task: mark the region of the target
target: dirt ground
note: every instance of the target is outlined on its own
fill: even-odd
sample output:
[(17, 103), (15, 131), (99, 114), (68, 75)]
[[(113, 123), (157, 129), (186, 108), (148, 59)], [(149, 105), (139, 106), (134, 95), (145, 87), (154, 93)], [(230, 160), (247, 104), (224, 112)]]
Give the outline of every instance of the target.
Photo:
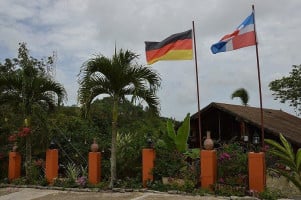
[(7, 195), (13, 193), (18, 192), (22, 189), (18, 188), (9, 187), (5, 188), (0, 188), (0, 199), (1, 197), (2, 196)]

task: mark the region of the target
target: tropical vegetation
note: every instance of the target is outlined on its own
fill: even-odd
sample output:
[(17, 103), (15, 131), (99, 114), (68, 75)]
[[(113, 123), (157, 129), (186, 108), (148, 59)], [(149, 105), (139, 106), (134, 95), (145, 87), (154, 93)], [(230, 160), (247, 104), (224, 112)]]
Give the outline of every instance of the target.
[[(0, 182), (7, 182), (8, 153), (15, 144), (19, 147), (18, 151), (25, 156), (21, 163), (26, 163), (26, 167), (22, 166), (22, 177), (9, 183), (18, 184), (48, 185), (45, 175), (45, 151), (49, 145), (54, 143), (60, 152), (59, 166), (59, 176), (54, 182), (54, 186), (67, 187), (96, 187), (104, 189), (115, 187), (126, 188), (141, 188), (141, 149), (147, 146), (149, 141), (153, 142), (152, 146), (156, 151), (155, 169), (153, 169), (154, 181), (148, 183), (149, 188), (162, 191), (175, 190), (197, 194), (213, 193), (221, 195), (243, 195), (247, 186), (247, 150), (240, 143), (234, 142), (223, 144), (217, 150), (219, 162), (218, 167), (218, 181), (213, 191), (199, 189), (200, 165), (200, 149), (188, 149), (190, 125), (190, 114), (188, 113), (182, 122), (159, 117), (159, 100), (156, 95), (161, 80), (159, 75), (151, 68), (139, 65), (136, 61), (138, 57), (134, 52), (121, 50), (110, 58), (100, 55), (88, 60), (83, 65), (79, 74), (79, 91), (78, 95), (80, 106), (63, 106), (62, 104), (66, 98), (66, 93), (62, 85), (55, 81), (47, 69), (53, 65), (53, 56), (38, 60), (30, 55), (25, 43), (20, 43), (17, 58), (4, 60), (0, 67)], [(296, 154), (284, 137), (280, 135), (280, 141), (265, 140), (272, 148), (267, 153), (277, 158), (277, 163), (272, 170), (286, 177), (300, 189), (300, 172), (301, 154), (299, 149)], [(90, 185), (87, 178), (87, 156), (94, 137), (99, 145), (101, 153), (102, 181), (97, 185)], [(241, 88), (232, 93), (232, 98), (241, 98), (243, 105), (247, 105), (248, 99), (247, 91)], [(259, 198), (274, 199), (280, 195), (265, 189), (264, 193), (256, 194)], [(167, 177), (172, 180), (182, 179), (181, 185), (176, 182), (166, 185), (162, 181), (162, 177)], [(244, 190), (237, 190), (238, 186)]]
[[(189, 189), (193, 189), (198, 184), (199, 170), (199, 149), (188, 149), (188, 141), (190, 129), (190, 114), (188, 113), (181, 124), (176, 123), (170, 119), (166, 121), (166, 131), (162, 132), (159, 138), (157, 138), (155, 146), (156, 152), (156, 157), (153, 172), (156, 181), (160, 181), (164, 178), (167, 178), (169, 181), (181, 179), (183, 184), (187, 186), (190, 185)], [(154, 183), (157, 184), (157, 182)]]
[[(2, 73), (0, 75), (0, 101), (1, 105), (9, 105), (18, 112), (20, 116), (24, 119), (24, 123), (17, 122), (24, 132), (26, 129), (26, 134), (18, 133), (19, 137), (25, 137), (26, 147), (26, 153), (25, 155), (26, 159), (25, 163), (26, 167), (26, 175), (29, 180), (30, 177), (29, 171), (31, 163), (32, 149), (31, 140), (33, 139), (33, 135), (37, 135), (36, 129), (41, 129), (41, 123), (34, 120), (42, 117), (39, 114), (51, 111), (57, 106), (60, 105), (66, 96), (65, 90), (63, 86), (52, 79), (46, 72), (47, 67), (53, 63), (52, 57), (49, 57), (45, 60), (39, 60), (31, 57), (25, 43), (19, 43), (18, 57), (11, 60), (7, 59), (1, 67), (3, 67)], [(10, 139), (15, 140), (17, 136), (15, 133)]]
[[(280, 141), (281, 142), (278, 142), (274, 140), (269, 139), (265, 139), (265, 142), (271, 146), (272, 148), (269, 149), (269, 153), (270, 153), (279, 159), (278, 160), (277, 164), (279, 165), (274, 165), (274, 167), (270, 169), (287, 178), (290, 181), (301, 191), (301, 148), (298, 149), (296, 153), (294, 151), (291, 145), (287, 140), (282, 134), (279, 135)], [(284, 166), (285, 167), (280, 167), (280, 166)]]
[(222, 144), (217, 153), (218, 153), (218, 177), (217, 179), (218, 183), (226, 184), (230, 185), (239, 186), (246, 188), (247, 188), (248, 184), (248, 157), (243, 145), (237, 142), (231, 142), (223, 144)]
[(160, 85), (160, 76), (151, 68), (139, 65), (135, 61), (138, 57), (138, 55), (130, 51), (123, 51), (122, 49), (111, 58), (100, 55), (90, 59), (86, 62), (84, 64), (79, 75), (79, 82), (80, 86), (79, 91), (79, 100), (83, 109), (84, 115), (87, 116), (91, 104), (96, 97), (100, 95), (109, 95), (112, 99), (112, 120), (111, 151), (111, 176), (110, 187), (113, 187), (114, 183), (117, 179), (116, 166), (117, 140), (117, 127), (119, 112), (120, 114), (119, 106), (128, 96), (133, 103), (142, 100), (147, 103), (149, 110), (155, 112), (153, 113), (158, 115), (159, 101), (155, 93)]

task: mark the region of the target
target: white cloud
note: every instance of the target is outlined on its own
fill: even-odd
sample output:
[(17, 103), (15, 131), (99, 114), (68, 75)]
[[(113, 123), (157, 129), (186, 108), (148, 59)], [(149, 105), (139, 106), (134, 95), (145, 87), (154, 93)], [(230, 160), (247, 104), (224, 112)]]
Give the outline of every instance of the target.
[[(115, 0), (107, 1), (89, 0), (85, 1), (77, 0), (44, 0), (27, 2), (27, 1), (14, 0), (9, 1), (0, 1), (0, 60), (17, 55), (18, 42), (27, 42), (33, 56), (38, 58), (51, 55), (53, 51), (57, 52), (58, 58), (56, 66), (56, 79), (66, 86), (68, 94), (68, 104), (75, 104), (77, 93), (77, 75), (83, 62), (99, 53), (109, 57), (113, 54), (115, 42), (118, 48), (129, 49), (141, 55), (139, 62), (145, 65), (144, 41), (149, 40), (159, 41), (174, 33), (181, 32), (191, 28), (193, 19), (195, 23), (199, 70), (200, 102), (202, 108), (213, 101), (240, 104), (239, 100), (230, 100), (230, 94), (239, 87), (245, 87), (250, 92), (250, 105), (259, 106), (255, 47), (250, 47), (235, 51), (213, 55), (209, 52), (210, 46), (224, 35), (233, 31), (251, 11), (251, 5), (255, 4), (256, 25), (259, 42), (259, 53), (264, 106), (277, 109), (281, 109), (293, 113), (287, 105), (274, 101), (268, 86), (270, 81), (288, 74), (293, 64), (300, 64), (299, 53), (301, 29), (299, 25), (301, 2), (297, 0), (286, 1), (280, 0), (276, 3), (272, 0), (260, 1), (242, 1), (230, 0), (226, 1), (210, 0), (201, 1), (197, 0), (186, 1), (176, 0), (157, 1), (153, 0)], [(174, 117), (182, 120), (188, 112), (195, 113), (197, 109), (195, 70), (193, 61), (181, 61), (177, 62), (159, 62), (151, 66), (162, 75), (162, 87), (158, 94), (161, 101), (161, 116)]]

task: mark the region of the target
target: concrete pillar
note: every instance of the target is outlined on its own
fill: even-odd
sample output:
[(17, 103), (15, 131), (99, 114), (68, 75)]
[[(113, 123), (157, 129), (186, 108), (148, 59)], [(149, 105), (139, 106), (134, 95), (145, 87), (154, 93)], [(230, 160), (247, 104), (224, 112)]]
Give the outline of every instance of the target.
[(9, 181), (11, 181), (20, 177), (21, 175), (21, 156), (19, 152), (10, 152), (9, 155), (9, 162), (8, 177)]
[(249, 152), (248, 154), (248, 158), (249, 176), (249, 189), (255, 191), (260, 192), (264, 191), (264, 190), (266, 183), (266, 174), (265, 157), (265, 153), (263, 152), (256, 153), (252, 152)]
[(152, 170), (154, 167), (155, 154), (155, 150), (151, 148), (147, 149), (143, 149), (142, 154), (142, 181), (143, 187), (146, 187), (147, 181), (153, 181), (153, 177)]
[(45, 169), (46, 177), (47, 181), (51, 184), (53, 183), (54, 179), (58, 177), (58, 167), (59, 169), (58, 160), (58, 149), (48, 149), (46, 152), (46, 171)]
[(201, 158), (201, 172), (200, 177), (201, 187), (204, 188), (211, 189), (210, 187), (214, 184), (216, 183), (217, 175), (217, 154), (215, 150), (201, 150), (200, 156)]
[(94, 184), (96, 184), (100, 182), (101, 180), (101, 153), (99, 152), (89, 152), (88, 165), (88, 177), (89, 183)]

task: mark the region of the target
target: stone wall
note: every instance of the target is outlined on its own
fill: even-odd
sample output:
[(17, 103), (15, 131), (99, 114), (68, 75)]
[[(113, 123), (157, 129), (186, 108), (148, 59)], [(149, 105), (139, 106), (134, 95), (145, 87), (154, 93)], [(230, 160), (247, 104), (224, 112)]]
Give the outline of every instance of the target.
[(266, 185), (268, 189), (276, 191), (281, 191), (281, 193), (288, 196), (288, 197), (297, 196), (301, 195), (301, 193), (298, 189), (292, 182), (288, 181), (288, 179), (282, 176), (278, 177), (279, 176), (272, 176), (268, 174), (267, 173)]

